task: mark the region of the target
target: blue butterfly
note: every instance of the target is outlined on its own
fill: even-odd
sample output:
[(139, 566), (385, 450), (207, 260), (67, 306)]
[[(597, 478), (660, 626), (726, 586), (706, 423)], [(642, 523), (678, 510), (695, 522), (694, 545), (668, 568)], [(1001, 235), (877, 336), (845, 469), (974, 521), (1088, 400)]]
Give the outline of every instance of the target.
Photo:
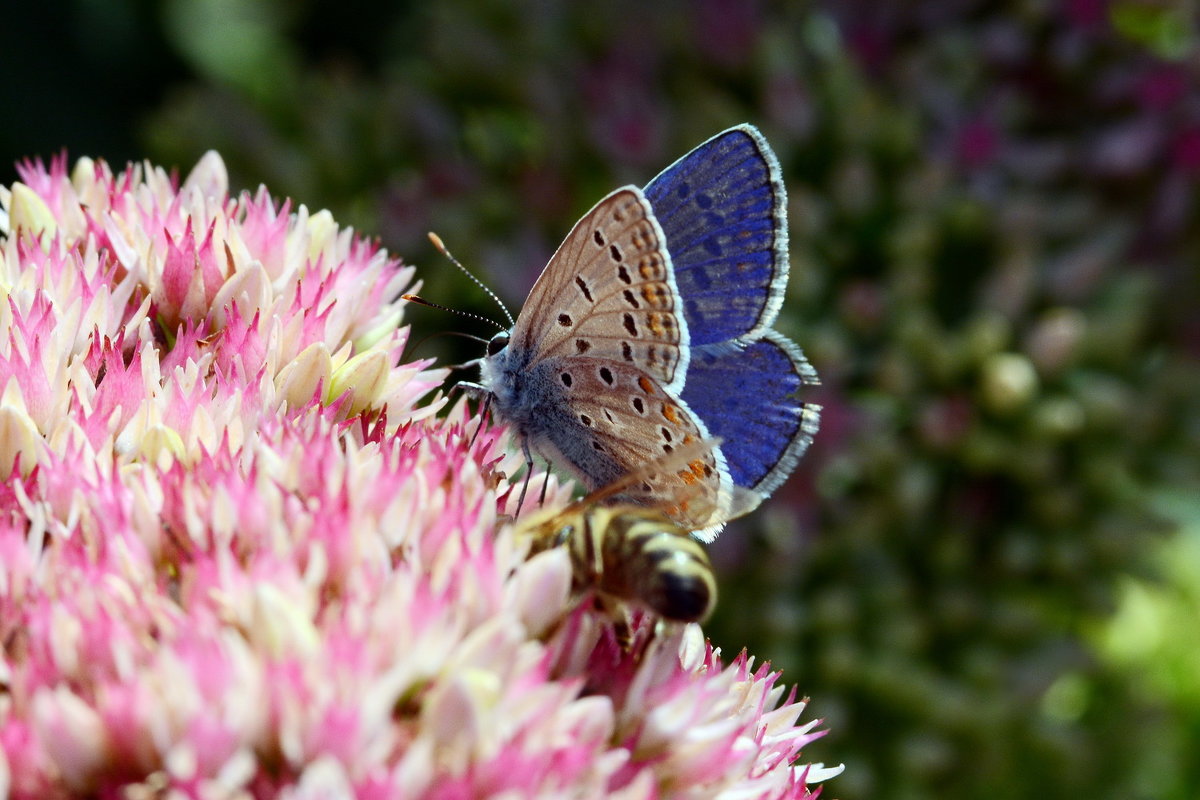
[[(724, 521), (767, 498), (791, 473), (818, 428), (819, 407), (797, 397), (802, 387), (818, 385), (818, 376), (795, 344), (771, 328), (783, 300), (788, 273), (786, 195), (777, 159), (758, 129), (741, 124), (711, 138), (671, 165), (642, 189), (627, 185), (606, 196), (573, 227), (534, 285), (513, 327), (490, 340), (481, 363), (481, 383), (498, 415), (514, 427), (529, 460), (533, 451), (572, 472), (589, 490), (617, 483), (636, 469), (644, 472), (619, 500), (665, 508), (674, 519), (707, 542), (716, 536)], [(681, 468), (646, 472), (642, 467), (705, 441), (720, 443), (703, 448)]]

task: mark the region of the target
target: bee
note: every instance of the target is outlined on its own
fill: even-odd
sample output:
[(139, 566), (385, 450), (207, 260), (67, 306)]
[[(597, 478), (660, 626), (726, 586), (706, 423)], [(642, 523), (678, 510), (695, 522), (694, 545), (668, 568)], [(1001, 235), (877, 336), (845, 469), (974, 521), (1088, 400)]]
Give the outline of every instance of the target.
[(668, 621), (697, 622), (708, 618), (716, 604), (717, 586), (713, 568), (704, 548), (662, 510), (629, 504), (606, 506), (586, 502), (587, 498), (550, 517), (532, 521), (523, 529), (532, 539), (530, 555), (556, 547), (565, 547), (570, 557), (574, 588), (578, 593), (592, 589), (602, 597), (648, 610)]
[[(702, 622), (710, 616), (717, 602), (717, 580), (704, 546), (679, 521), (678, 507), (664, 508), (630, 502), (628, 489), (645, 480), (656, 479), (660, 471), (686, 469), (695, 456), (714, 447), (712, 440), (697, 443), (648, 464), (611, 485), (597, 490), (557, 512), (537, 512), (521, 523), (518, 532), (530, 540), (529, 555), (564, 546), (570, 557), (575, 592), (594, 591), (602, 606), (618, 614), (623, 606), (644, 609), (669, 622)], [(737, 509), (729, 498), (721, 510), (711, 509), (703, 517), (722, 522), (750, 511), (758, 498), (746, 493), (737, 495)], [(697, 518), (695, 498), (675, 498), (690, 505), (688, 519)]]

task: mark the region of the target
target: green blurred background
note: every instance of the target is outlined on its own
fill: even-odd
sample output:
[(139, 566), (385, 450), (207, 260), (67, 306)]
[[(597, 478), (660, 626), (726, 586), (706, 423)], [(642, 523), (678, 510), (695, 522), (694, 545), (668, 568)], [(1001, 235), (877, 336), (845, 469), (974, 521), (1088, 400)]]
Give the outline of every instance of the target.
[[(791, 197), (792, 279), (779, 327), (803, 346), (823, 378), (824, 424), (813, 449), (769, 506), (730, 529), (714, 547), (724, 595), (709, 634), (731, 656), (744, 646), (784, 670), (832, 730), (805, 757), (848, 766), (826, 791), (836, 798), (1190, 798), (1200, 796), (1200, 52), (1194, 3), (1087, 0), (1056, 2), (666, 2), (556, 3), (543, 0), (379, 4), (362, 0), (78, 0), (9, 6), (0, 36), (0, 181), (12, 182), (16, 158), (59, 154), (150, 159), (187, 170), (207, 148), (219, 149), (238, 189), (260, 184), (356, 226), (421, 268), (427, 298), (497, 318), (497, 310), (425, 242), (430, 228), (515, 307), (575, 218), (615, 185), (645, 182), (691, 146), (744, 120), (761, 127), (782, 160)], [(455, 329), (489, 336), (488, 326), (420, 308), (410, 315), (420, 335)], [(475, 351), (445, 338), (421, 344), (416, 354), (467, 359)]]

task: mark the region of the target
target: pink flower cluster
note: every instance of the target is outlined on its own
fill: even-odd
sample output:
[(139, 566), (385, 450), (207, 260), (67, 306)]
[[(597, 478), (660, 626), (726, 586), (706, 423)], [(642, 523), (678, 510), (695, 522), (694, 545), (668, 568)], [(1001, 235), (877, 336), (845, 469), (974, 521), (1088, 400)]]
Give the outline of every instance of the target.
[[(633, 650), (618, 648), (604, 617), (573, 600), (567, 554), (553, 550), (528, 559), (504, 513), (515, 495), (504, 476), (517, 466), (502, 429), (489, 429), (435, 393), (445, 374), (421, 362), (403, 362), (402, 291), (412, 290), (413, 270), (320, 213), (277, 203), (264, 191), (230, 197), (224, 164), (209, 152), (183, 182), (148, 164), (114, 174), (104, 162), (26, 164), (13, 187), (0, 187), (0, 533), (0, 798), (111, 797), (465, 798), (470, 797), (814, 797), (813, 784), (839, 771), (795, 763), (816, 723), (796, 724), (804, 705), (743, 654), (725, 667), (695, 626), (658, 632), (644, 624)], [(548, 504), (565, 505), (570, 490), (553, 483)]]

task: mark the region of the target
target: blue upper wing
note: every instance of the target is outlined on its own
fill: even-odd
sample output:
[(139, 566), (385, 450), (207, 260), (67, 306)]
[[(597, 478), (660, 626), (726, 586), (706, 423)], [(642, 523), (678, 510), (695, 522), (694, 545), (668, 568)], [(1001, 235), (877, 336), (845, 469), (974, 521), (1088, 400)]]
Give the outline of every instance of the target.
[(738, 345), (694, 348), (682, 397), (692, 411), (703, 419), (709, 434), (722, 440), (721, 447), (734, 484), (768, 495), (789, 475), (813, 438), (819, 424), (819, 406), (801, 401), (797, 396), (802, 387), (819, 384), (816, 373), (794, 343), (775, 331), (767, 330), (760, 339)]
[(772, 324), (782, 302), (788, 272), (786, 198), (778, 162), (762, 135), (752, 125), (739, 125), (713, 137), (671, 165), (647, 185), (644, 192), (665, 235), (693, 347), (735, 339), (755, 339)]

